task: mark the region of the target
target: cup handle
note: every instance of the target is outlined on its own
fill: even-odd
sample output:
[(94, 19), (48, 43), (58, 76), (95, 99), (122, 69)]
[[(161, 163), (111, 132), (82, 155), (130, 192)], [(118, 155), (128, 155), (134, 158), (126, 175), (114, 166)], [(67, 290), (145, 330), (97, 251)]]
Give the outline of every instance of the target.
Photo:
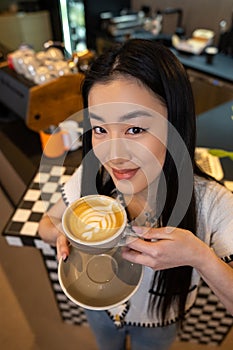
[(130, 226), (126, 226), (125, 230), (123, 232), (120, 240), (117, 245), (118, 247), (127, 245), (127, 243), (131, 242), (129, 240), (129, 239), (134, 240), (132, 239), (137, 239), (141, 238), (140, 236), (136, 234)]
[(76, 131), (82, 135), (83, 133), (83, 128), (81, 127), (77, 127)]
[(153, 239), (143, 238), (143, 236), (141, 236), (135, 233), (135, 232), (131, 227), (127, 225), (125, 229), (117, 246), (124, 246), (136, 239), (140, 239), (149, 242), (155, 242), (159, 241), (157, 239)]
[(79, 142), (79, 147), (82, 146), (82, 142), (83, 128), (81, 127), (77, 127), (77, 129), (76, 130)]

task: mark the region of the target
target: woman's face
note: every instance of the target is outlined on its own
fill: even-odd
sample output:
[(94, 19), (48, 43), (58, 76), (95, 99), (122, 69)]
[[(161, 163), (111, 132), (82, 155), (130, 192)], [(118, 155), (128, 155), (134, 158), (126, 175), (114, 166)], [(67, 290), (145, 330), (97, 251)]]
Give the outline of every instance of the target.
[(94, 152), (96, 156), (111, 176), (117, 189), (125, 195), (134, 195), (144, 191), (159, 178), (164, 162), (166, 153), (167, 131), (167, 110), (164, 104), (148, 89), (141, 84), (134, 78), (129, 79), (122, 77), (109, 83), (101, 84), (97, 83), (91, 88), (88, 99), (89, 113), (92, 130), (92, 143)]

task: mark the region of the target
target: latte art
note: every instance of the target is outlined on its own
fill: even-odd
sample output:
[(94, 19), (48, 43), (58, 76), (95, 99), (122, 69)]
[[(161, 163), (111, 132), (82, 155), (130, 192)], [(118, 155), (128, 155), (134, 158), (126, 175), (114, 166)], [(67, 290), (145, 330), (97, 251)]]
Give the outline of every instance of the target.
[(114, 235), (124, 223), (124, 215), (119, 205), (115, 200), (111, 199), (107, 200), (93, 198), (82, 202), (76, 207), (72, 208), (72, 215), (70, 215), (70, 228), (74, 236), (80, 240), (88, 242), (97, 242), (105, 240)]

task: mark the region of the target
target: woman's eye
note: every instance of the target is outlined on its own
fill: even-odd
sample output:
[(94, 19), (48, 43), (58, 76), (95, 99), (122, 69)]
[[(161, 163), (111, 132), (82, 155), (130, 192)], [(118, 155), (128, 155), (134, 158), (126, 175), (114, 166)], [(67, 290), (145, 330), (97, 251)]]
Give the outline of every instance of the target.
[(95, 126), (97, 127), (93, 127), (93, 130), (95, 134), (101, 134), (106, 133), (106, 130), (103, 128), (99, 126)]
[(139, 134), (145, 132), (146, 130), (142, 128), (138, 127), (133, 127), (127, 130), (128, 135), (129, 134)]

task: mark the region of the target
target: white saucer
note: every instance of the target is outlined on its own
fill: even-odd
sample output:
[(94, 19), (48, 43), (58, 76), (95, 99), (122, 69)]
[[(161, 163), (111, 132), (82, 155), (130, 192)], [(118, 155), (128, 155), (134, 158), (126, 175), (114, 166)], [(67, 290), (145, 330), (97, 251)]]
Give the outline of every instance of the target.
[(60, 259), (58, 269), (58, 276), (61, 287), (66, 296), (76, 304), (84, 308), (94, 310), (105, 310), (119, 305), (125, 302), (135, 293), (139, 286), (143, 275), (143, 266), (131, 263), (126, 260), (122, 259), (120, 248), (115, 248), (102, 254), (96, 255), (92, 255), (81, 252), (72, 246), (67, 262)]

